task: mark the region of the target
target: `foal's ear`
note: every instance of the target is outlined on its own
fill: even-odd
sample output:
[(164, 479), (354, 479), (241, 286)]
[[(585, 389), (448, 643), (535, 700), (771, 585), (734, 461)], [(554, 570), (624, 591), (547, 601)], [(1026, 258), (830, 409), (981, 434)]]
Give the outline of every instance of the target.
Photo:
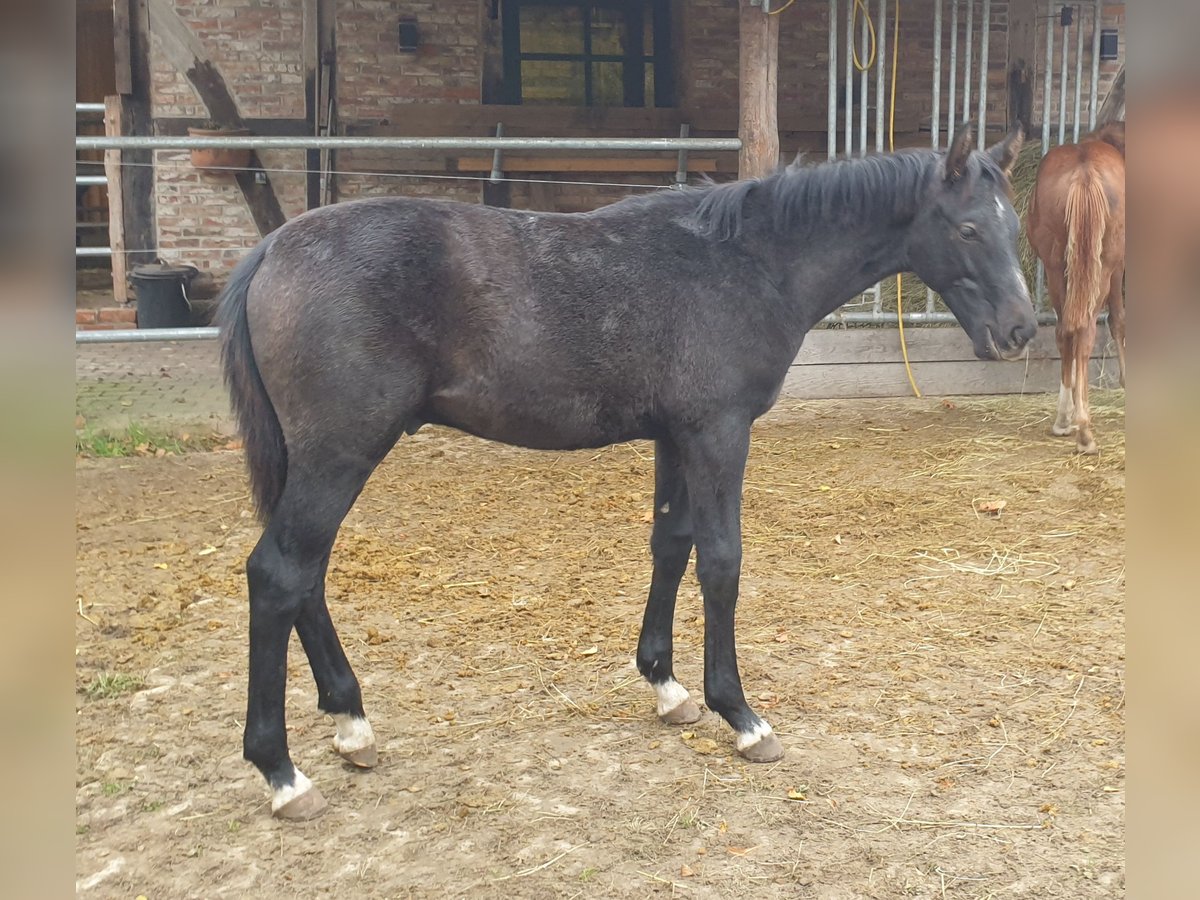
[(1022, 126), (1018, 123), (1015, 129), (1008, 134), (1002, 141), (989, 148), (986, 152), (997, 164), (1007, 177), (1011, 177), (1013, 167), (1021, 151), (1024, 140), (1024, 132)]
[(945, 181), (950, 182), (955, 182), (965, 174), (970, 155), (974, 148), (973, 128), (969, 121), (963, 123), (955, 133), (945, 161)]

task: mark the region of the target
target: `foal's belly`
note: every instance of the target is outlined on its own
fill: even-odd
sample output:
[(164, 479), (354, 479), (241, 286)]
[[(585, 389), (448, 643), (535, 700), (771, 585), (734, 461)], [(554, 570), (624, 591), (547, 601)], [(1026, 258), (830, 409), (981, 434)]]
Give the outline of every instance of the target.
[(654, 426), (642, 403), (580, 390), (531, 390), (528, 386), (510, 385), (506, 388), (489, 385), (455, 383), (435, 390), (430, 396), (425, 417), (429, 422), (453, 427), (482, 438), (531, 449), (560, 450), (596, 448), (624, 441), (654, 437)]

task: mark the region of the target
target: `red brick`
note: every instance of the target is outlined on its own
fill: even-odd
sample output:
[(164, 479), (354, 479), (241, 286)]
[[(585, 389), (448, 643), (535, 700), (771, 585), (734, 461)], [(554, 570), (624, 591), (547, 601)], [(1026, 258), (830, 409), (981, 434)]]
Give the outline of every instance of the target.
[(101, 323), (125, 323), (127, 324), (136, 322), (136, 310), (132, 308), (122, 307), (108, 307), (99, 310), (98, 321)]
[(94, 324), (97, 320), (97, 311), (93, 309), (76, 309), (76, 325)]

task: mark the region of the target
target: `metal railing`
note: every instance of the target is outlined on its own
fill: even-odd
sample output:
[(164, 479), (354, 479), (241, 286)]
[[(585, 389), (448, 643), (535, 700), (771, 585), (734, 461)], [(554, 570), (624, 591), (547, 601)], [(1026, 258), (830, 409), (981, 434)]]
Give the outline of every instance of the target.
[[(76, 118), (87, 118), (92, 119), (103, 116), (106, 110), (105, 103), (82, 103), (76, 102), (75, 107)], [(106, 246), (98, 247), (83, 247), (76, 245), (76, 258), (92, 258), (111, 257), (112, 253), (111, 248)], [(77, 188), (99, 186), (107, 187), (108, 181), (106, 175), (83, 175), (76, 173), (75, 178), (75, 184)], [(76, 220), (76, 227), (77, 232), (81, 229), (104, 229), (109, 228), (107, 222), (83, 221)]]

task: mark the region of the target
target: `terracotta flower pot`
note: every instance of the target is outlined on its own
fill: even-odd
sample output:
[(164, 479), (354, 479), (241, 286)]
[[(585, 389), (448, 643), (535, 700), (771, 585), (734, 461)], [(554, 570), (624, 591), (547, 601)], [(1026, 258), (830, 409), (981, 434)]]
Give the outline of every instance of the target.
[[(191, 162), (195, 168), (206, 171), (219, 171), (233, 169), (240, 169), (248, 167), (251, 153), (250, 149), (209, 148), (197, 148), (190, 151)], [(207, 129), (188, 127), (189, 137), (233, 137), (250, 136), (249, 129)], [(228, 174), (234, 174), (231, 170)]]

